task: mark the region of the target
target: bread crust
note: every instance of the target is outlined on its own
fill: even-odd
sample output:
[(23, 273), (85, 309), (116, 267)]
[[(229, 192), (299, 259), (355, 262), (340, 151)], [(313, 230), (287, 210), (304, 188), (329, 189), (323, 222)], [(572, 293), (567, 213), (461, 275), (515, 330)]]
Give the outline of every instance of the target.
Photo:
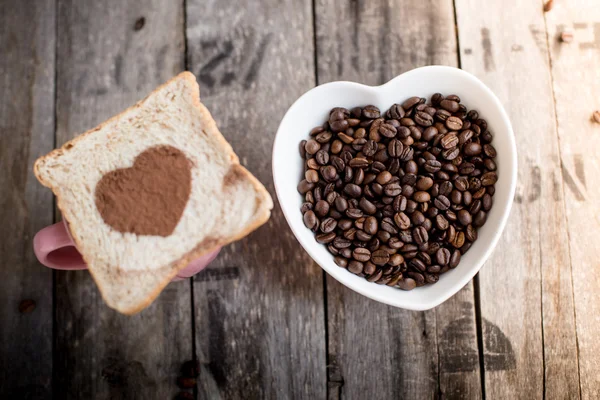
[[(57, 207), (61, 212), (68, 228), (73, 217), (69, 211), (62, 203), (62, 196), (58, 195), (57, 187), (50, 182), (45, 181), (40, 171), (40, 166), (45, 160), (60, 156), (88, 136), (101, 129), (106, 125), (122, 117), (137, 108), (141, 107), (148, 98), (176, 80), (184, 80), (186, 89), (191, 91), (193, 105), (201, 114), (201, 120), (203, 124), (203, 131), (215, 137), (227, 151), (231, 163), (229, 168), (236, 168), (241, 175), (253, 185), (256, 195), (256, 209), (254, 218), (248, 226), (236, 235), (224, 238), (209, 238), (200, 243), (192, 250), (163, 268), (171, 270), (156, 288), (143, 299), (130, 306), (123, 306), (108, 296), (107, 289), (96, 275), (94, 268), (89, 268), (90, 273), (95, 281), (104, 300), (109, 306), (126, 315), (132, 315), (149, 306), (171, 280), (192, 261), (221, 247), (244, 237), (265, 223), (269, 218), (273, 203), (271, 196), (261, 183), (245, 168), (240, 163), (230, 144), (226, 140), (217, 128), (216, 123), (207, 109), (200, 101), (199, 88), (194, 75), (188, 71), (184, 71), (160, 86), (142, 100), (104, 122), (67, 142), (60, 147), (37, 159), (33, 168), (35, 176), (41, 184), (51, 189), (57, 198)], [(162, 268), (149, 272), (127, 271), (119, 270), (120, 273), (128, 274), (133, 273), (151, 273), (162, 270)], [(71, 235), (77, 247), (81, 249), (81, 244), (75, 236)], [(81, 255), (88, 266), (92, 265), (84, 254)]]

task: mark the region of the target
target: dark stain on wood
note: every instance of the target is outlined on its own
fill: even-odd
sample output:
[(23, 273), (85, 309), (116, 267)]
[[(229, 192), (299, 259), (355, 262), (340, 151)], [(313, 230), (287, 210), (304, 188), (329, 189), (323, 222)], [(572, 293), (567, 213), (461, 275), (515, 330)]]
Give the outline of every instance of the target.
[(586, 183), (585, 170), (583, 156), (580, 154), (576, 154), (574, 157), (575, 170), (575, 174), (580, 182), (581, 182), (584, 188), (587, 188)]
[(245, 77), (243, 85), (244, 89), (248, 90), (256, 79), (261, 66), (264, 59), (266, 50), (274, 34), (270, 32), (264, 36), (259, 45), (254, 58)]
[(472, 318), (463, 317), (453, 321), (444, 328), (440, 339), (439, 346), (444, 348), (444, 351), (440, 353), (440, 365), (445, 371), (449, 373), (473, 371), (478, 369), (479, 359), (479, 355), (476, 348), (462, 346), (463, 341), (468, 342), (472, 335), (472, 333), (475, 328), (473, 325), (474, 321)]
[(198, 282), (220, 281), (225, 280), (235, 280), (239, 279), (240, 275), (239, 267), (235, 266), (233, 267), (226, 267), (212, 268), (208, 268), (199, 273), (200, 274), (195, 275), (194, 280)]
[(482, 325), (484, 341), (484, 363), (486, 371), (497, 371), (514, 369), (516, 366), (516, 361), (514, 351), (511, 343), (508, 337), (496, 325), (484, 318), (482, 318), (483, 326)]
[(536, 201), (540, 197), (541, 191), (541, 172), (540, 167), (536, 165), (531, 168), (532, 181), (531, 191), (528, 200), (530, 202)]
[(552, 175), (553, 189), (552, 191), (553, 195), (553, 199), (556, 203), (557, 202), (561, 200), (561, 193), (562, 189), (559, 180), (556, 175), (555, 171), (552, 171)]
[(228, 58), (230, 57), (234, 50), (233, 41), (228, 40), (223, 43), (223, 49), (216, 55), (209, 60), (200, 70), (198, 74), (199, 81), (210, 88), (211, 88), (215, 85), (216, 81), (213, 75), (213, 71), (220, 65)]
[(567, 186), (571, 191), (575, 197), (577, 201), (581, 202), (585, 201), (585, 197), (578, 187), (575, 181), (565, 165), (561, 161), (561, 165), (563, 180)]
[(481, 33), (483, 53), (484, 67), (486, 71), (493, 71), (496, 69), (493, 55), (491, 38), (490, 37), (490, 32), (488, 28), (482, 28)]
[(220, 388), (226, 387), (227, 373), (229, 367), (226, 360), (222, 356), (223, 351), (228, 347), (225, 341), (226, 334), (224, 324), (224, 317), (226, 314), (225, 306), (222, 301), (220, 293), (215, 290), (208, 290), (207, 294), (209, 318), (210, 326), (206, 327), (209, 332), (209, 362), (207, 367), (210, 372), (213, 379)]
[(579, 44), (580, 49), (593, 49), (600, 48), (600, 23), (594, 23), (593, 26), (593, 37), (594, 37), (593, 41), (589, 42), (583, 42)]

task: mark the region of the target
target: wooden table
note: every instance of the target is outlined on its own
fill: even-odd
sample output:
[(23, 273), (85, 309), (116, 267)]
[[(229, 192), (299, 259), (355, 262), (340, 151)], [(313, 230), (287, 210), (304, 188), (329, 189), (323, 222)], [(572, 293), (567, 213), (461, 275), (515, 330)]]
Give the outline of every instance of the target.
[[(542, 1), (416, 0), (266, 0), (253, 2), (184, 0), (79, 1), (75, 0), (2, 0), (0, 6), (0, 219), (3, 231), (0, 241), (0, 399), (170, 399), (179, 391), (175, 383), (181, 363), (196, 354), (202, 367), (195, 395), (200, 399), (429, 399), (433, 398), (496, 399), (600, 399), (600, 213), (600, 126), (591, 120), (592, 111), (600, 108), (600, 8), (594, 0), (556, 0), (553, 10), (544, 14)], [(58, 219), (51, 192), (37, 183), (31, 170), (34, 159), (145, 96), (157, 85), (186, 68), (198, 75), (202, 98), (245, 165), (261, 179), (274, 196), (269, 160), (273, 137), (284, 112), (297, 97), (317, 84), (340, 79), (378, 85), (411, 68), (431, 64), (456, 65), (478, 76), (498, 95), (511, 117), (519, 150), (519, 182), (511, 219), (493, 255), (476, 279), (443, 305), (427, 312), (411, 312), (382, 305), (350, 291), (328, 276), (299, 248), (277, 205), (269, 223), (245, 239), (227, 247), (210, 267), (190, 281), (170, 285), (153, 305), (134, 317), (125, 317), (106, 307), (87, 272), (53, 272), (37, 263), (31, 249), (34, 232)], [(563, 30), (575, 34), (571, 44), (558, 41)], [(20, 303), (31, 298), (36, 307)]]

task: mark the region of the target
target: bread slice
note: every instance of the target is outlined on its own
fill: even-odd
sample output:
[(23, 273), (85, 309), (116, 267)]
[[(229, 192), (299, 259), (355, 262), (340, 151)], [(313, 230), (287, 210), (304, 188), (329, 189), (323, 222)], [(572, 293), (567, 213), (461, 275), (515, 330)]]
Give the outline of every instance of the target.
[[(68, 225), (72, 237), (84, 259), (106, 303), (123, 314), (133, 314), (148, 306), (177, 273), (194, 259), (219, 247), (244, 237), (268, 220), (273, 204), (269, 194), (260, 182), (239, 164), (238, 158), (220, 132), (206, 107), (200, 102), (198, 86), (194, 74), (183, 72), (160, 87), (139, 103), (37, 160), (34, 167), (35, 175), (42, 184), (51, 188), (57, 198), (57, 205)], [(138, 155), (150, 148), (164, 145), (174, 147), (184, 153), (191, 164), (191, 191), (188, 200), (172, 233), (168, 236), (148, 235), (116, 231), (104, 221), (95, 203), (95, 187), (105, 174), (118, 169), (130, 168)]]

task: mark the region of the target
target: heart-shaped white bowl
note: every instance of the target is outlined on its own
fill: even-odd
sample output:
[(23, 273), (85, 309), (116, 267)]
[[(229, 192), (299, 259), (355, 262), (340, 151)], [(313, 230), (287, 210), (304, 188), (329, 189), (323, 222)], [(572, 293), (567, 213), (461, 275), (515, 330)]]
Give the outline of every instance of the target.
[[(517, 156), (514, 135), (508, 116), (497, 97), (482, 82), (472, 75), (459, 69), (443, 66), (428, 66), (409, 71), (380, 86), (373, 87), (351, 82), (334, 82), (321, 85), (310, 90), (299, 98), (289, 109), (280, 124), (274, 144), (272, 160), (274, 182), (279, 202), (289, 225), (297, 239), (312, 258), (328, 273), (341, 283), (353, 290), (376, 301), (411, 310), (425, 310), (437, 306), (456, 293), (474, 277), (495, 247), (506, 224), (514, 196), (517, 179)], [(429, 97), (436, 92), (444, 94), (457, 94), (468, 109), (478, 109), (480, 117), (486, 119), (494, 138), (492, 143), (497, 150), (498, 180), (494, 197), (494, 204), (488, 215), (487, 222), (478, 232), (478, 239), (463, 257), (458, 267), (441, 275), (438, 282), (408, 291), (369, 282), (337, 266), (325, 246), (316, 242), (313, 233), (304, 226), (300, 209), (303, 199), (296, 188), (303, 175), (303, 163), (298, 150), (300, 141), (309, 138), (309, 130), (326, 122), (330, 110), (335, 107), (351, 108), (373, 104), (383, 112), (395, 103), (401, 103), (410, 96)]]

